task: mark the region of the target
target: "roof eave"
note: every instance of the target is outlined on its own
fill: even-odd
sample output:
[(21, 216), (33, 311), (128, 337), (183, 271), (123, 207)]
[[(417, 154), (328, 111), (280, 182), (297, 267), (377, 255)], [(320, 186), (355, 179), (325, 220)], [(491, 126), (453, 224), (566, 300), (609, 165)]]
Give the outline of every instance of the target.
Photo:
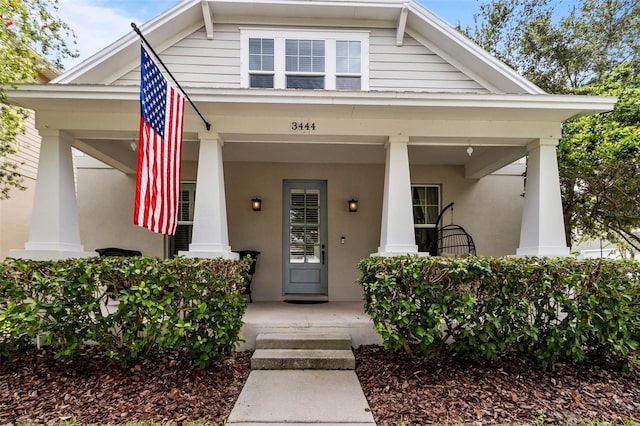
[[(613, 110), (618, 98), (607, 96), (551, 95), (547, 94), (530, 95), (457, 93), (393, 92), (310, 91), (261, 89), (215, 89), (194, 87), (187, 89), (192, 100), (197, 103), (223, 102), (255, 104), (330, 105), (426, 107), (511, 109), (515, 108), (565, 111), (569, 114), (562, 121), (581, 115), (600, 113)], [(50, 100), (125, 101), (139, 102), (139, 86), (76, 85), (34, 84), (32, 85), (20, 85), (15, 88), (7, 90), (10, 102), (17, 105), (37, 110), (40, 103), (48, 105), (48, 109), (56, 104)]]

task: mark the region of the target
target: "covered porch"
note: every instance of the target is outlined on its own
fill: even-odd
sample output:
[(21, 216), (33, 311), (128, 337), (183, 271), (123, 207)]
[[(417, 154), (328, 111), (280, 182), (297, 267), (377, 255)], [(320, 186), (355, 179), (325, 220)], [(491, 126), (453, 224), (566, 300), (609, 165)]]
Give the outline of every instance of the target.
[[(262, 251), (256, 278), (270, 287), (258, 300), (281, 300), (286, 292), (281, 283), (289, 270), (282, 267), (288, 252), (286, 231), (289, 212), (284, 204), (283, 181), (325, 182), (327, 238), (314, 240), (310, 255), (319, 263), (330, 265), (316, 273), (330, 283), (316, 293), (324, 300), (361, 300), (361, 292), (355, 284), (357, 259), (371, 255), (424, 254), (416, 242), (412, 184), (439, 184), (441, 205), (464, 199), (463, 216), (482, 236), (477, 254), (536, 256), (568, 256), (569, 250), (565, 243), (556, 152), (564, 119), (610, 109), (614, 99), (571, 96), (456, 94), (445, 93), (247, 90), (194, 88), (190, 95), (213, 126), (208, 132), (192, 110), (186, 110), (182, 179), (195, 182), (192, 237), (184, 256), (237, 258), (237, 250), (250, 249)], [(36, 111), (36, 126), (43, 137), (30, 237), (24, 248), (12, 251), (10, 256), (38, 259), (57, 259), (95, 255), (94, 248), (123, 245), (160, 257), (166, 255), (164, 238), (132, 225), (131, 216), (136, 169), (139, 110), (138, 88), (133, 86), (55, 85), (26, 85), (10, 93), (12, 102)], [(493, 173), (526, 155), (528, 163), (524, 202), (520, 196), (522, 176), (514, 180), (507, 199), (504, 180), (489, 180)], [(72, 152), (72, 146), (103, 162), (110, 170), (79, 178), (76, 191)], [(251, 211), (249, 202), (256, 195), (262, 196), (265, 208), (259, 213)], [(357, 213), (347, 211), (347, 200), (360, 197), (361, 210)], [(91, 242), (86, 251), (83, 240)], [(499, 229), (486, 225), (492, 221)]]

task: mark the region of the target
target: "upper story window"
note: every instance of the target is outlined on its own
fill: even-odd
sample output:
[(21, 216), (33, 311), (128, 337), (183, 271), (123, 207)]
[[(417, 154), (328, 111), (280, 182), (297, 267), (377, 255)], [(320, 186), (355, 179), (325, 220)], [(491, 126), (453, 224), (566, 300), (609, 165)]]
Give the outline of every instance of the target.
[(273, 87), (274, 77), (274, 43), (272, 39), (253, 38), (249, 40), (249, 50), (250, 87), (259, 87), (268, 88)]
[(285, 39), (285, 58), (286, 88), (303, 89), (325, 89), (325, 44), (324, 40), (307, 40)]
[(363, 90), (368, 90), (368, 67), (369, 33), (365, 31), (309, 31), (285, 29), (277, 30), (246, 28), (241, 30), (241, 61), (242, 87), (292, 89)]
[(360, 41), (338, 40), (336, 43), (336, 89), (361, 90), (361, 45)]

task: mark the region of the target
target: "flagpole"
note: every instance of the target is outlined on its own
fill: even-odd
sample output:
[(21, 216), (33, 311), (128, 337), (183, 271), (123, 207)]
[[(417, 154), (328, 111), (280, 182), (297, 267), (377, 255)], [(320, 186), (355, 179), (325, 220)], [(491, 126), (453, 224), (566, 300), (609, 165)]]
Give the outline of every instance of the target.
[(185, 91), (158, 55), (153, 48), (148, 42), (135, 23), (131, 21), (131, 26), (141, 39), (148, 47), (151, 51), (157, 60), (163, 67), (168, 74), (169, 75), (188, 101), (205, 124), (207, 131), (209, 131), (212, 125), (206, 120)]

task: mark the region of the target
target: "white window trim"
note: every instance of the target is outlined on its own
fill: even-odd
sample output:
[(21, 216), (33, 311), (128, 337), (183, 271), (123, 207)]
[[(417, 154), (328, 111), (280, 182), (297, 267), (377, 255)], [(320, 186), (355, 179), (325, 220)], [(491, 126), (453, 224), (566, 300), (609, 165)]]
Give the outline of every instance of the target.
[[(274, 89), (286, 89), (285, 52), (285, 39), (312, 40), (325, 40), (325, 73), (291, 73), (297, 75), (325, 75), (325, 90), (336, 90), (336, 40), (361, 41), (361, 74), (340, 73), (340, 76), (361, 76), (361, 91), (369, 91), (369, 31), (343, 31), (298, 29), (248, 28), (240, 27), (240, 58), (241, 88), (250, 88), (249, 53), (249, 38), (274, 39)], [(265, 75), (270, 73), (261, 72)]]

